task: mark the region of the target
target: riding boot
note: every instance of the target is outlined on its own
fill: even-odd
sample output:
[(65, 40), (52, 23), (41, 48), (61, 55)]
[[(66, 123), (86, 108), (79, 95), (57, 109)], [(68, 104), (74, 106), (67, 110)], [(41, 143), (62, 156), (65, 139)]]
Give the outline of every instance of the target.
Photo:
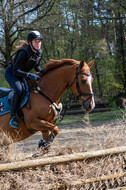
[(9, 124), (9, 126), (11, 126), (15, 128), (18, 128), (18, 125), (17, 112), (19, 104), (19, 98), (16, 92), (15, 91), (11, 101), (11, 116)]

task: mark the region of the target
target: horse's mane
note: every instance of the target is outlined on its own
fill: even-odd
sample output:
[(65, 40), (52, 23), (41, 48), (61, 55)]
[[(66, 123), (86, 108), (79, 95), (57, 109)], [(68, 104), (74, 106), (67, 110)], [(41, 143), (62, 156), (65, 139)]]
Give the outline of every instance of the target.
[(61, 67), (65, 65), (73, 65), (76, 64), (74, 65), (78, 64), (78, 61), (77, 61), (73, 59), (64, 59), (60, 60), (50, 59), (46, 64), (44, 70), (45, 68), (45, 72), (47, 72), (54, 69)]

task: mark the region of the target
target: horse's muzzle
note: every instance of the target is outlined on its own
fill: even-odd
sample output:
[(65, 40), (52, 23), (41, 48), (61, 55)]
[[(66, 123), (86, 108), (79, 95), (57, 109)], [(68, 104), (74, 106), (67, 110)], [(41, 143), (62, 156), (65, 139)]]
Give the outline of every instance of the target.
[(91, 97), (91, 98), (87, 100), (88, 99), (84, 99), (82, 102), (83, 109), (87, 112), (89, 112), (93, 110), (95, 106), (94, 97)]

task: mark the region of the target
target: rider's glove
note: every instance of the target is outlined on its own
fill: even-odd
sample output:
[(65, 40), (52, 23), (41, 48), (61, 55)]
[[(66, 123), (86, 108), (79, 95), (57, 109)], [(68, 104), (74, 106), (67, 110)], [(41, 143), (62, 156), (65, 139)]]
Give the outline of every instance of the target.
[(41, 68), (40, 73), (43, 74), (45, 70), (43, 68), (42, 70)]
[(38, 80), (41, 78), (35, 74), (31, 73), (28, 73), (27, 76), (29, 79)]

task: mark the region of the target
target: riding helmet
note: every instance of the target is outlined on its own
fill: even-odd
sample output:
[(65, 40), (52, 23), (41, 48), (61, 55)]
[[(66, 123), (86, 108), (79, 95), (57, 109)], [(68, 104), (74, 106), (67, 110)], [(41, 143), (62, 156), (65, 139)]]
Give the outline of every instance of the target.
[(36, 40), (39, 39), (37, 40), (41, 39), (39, 40), (43, 39), (43, 38), (42, 34), (38, 31), (32, 31), (28, 33), (27, 40), (28, 42), (32, 42), (32, 40)]

